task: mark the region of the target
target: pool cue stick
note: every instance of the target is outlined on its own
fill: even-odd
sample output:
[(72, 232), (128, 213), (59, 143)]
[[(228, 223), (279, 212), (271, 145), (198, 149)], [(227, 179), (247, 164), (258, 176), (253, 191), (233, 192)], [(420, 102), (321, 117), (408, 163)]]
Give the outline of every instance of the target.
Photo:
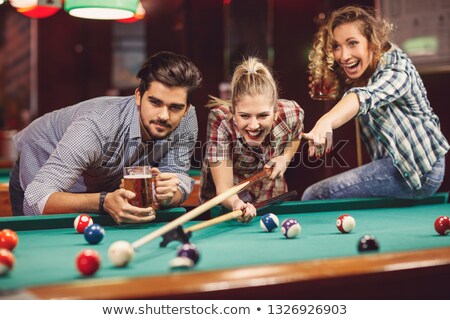
[(135, 249), (153, 240), (167, 232), (188, 221), (198, 216), (204, 212), (219, 204), (228, 198), (234, 195), (248, 186), (251, 182), (247, 181), (243, 183), (238, 185), (237, 185), (213, 198), (176, 219), (168, 223), (162, 227), (156, 230), (132, 243), (132, 247)]
[(356, 144), (357, 161), (357, 165), (360, 166), (362, 166), (362, 158), (361, 141), (360, 130), (360, 126), (358, 118), (355, 118), (355, 126)]
[[(216, 224), (236, 218), (242, 215), (243, 215), (244, 211), (239, 209), (220, 216), (206, 221), (186, 229), (186, 231), (194, 231), (208, 227)], [(271, 175), (272, 170), (271, 168), (267, 168), (262, 170), (262, 171), (246, 180), (244, 181), (248, 181), (251, 183), (253, 183)], [(256, 209), (256, 204), (255, 207)]]
[[(186, 233), (200, 230), (216, 224), (230, 220), (242, 216), (245, 211), (240, 209), (239, 209), (217, 217), (197, 224), (185, 229)], [(293, 191), (259, 202), (254, 205), (256, 209), (259, 209), (272, 204), (284, 201), (297, 195), (297, 191)]]
[(239, 210), (236, 210), (209, 220), (202, 222), (190, 227), (185, 230), (186, 233), (200, 230), (220, 223), (223, 222), (228, 221), (243, 215), (244, 211), (241, 209), (237, 209)]
[[(183, 229), (180, 223), (180, 225), (174, 227), (161, 235), (163, 236), (163, 241), (159, 244), (161, 248), (164, 247), (171, 241), (176, 239), (182, 242), (187, 242), (188, 240), (187, 233)], [(273, 165), (269, 168), (265, 168), (261, 171), (240, 183), (239, 185), (246, 183), (246, 187), (250, 186), (255, 182), (262, 179), (269, 177), (272, 173), (273, 169), (272, 170)], [(237, 215), (242, 215), (242, 212)], [(179, 240), (178, 237), (182, 237)]]
[[(197, 231), (238, 217), (243, 214), (243, 210), (236, 210), (217, 217), (197, 224), (188, 228), (184, 231), (181, 225), (176, 228), (171, 230), (163, 235), (163, 240), (160, 244), (160, 247), (164, 247), (168, 244), (173, 241), (178, 241), (184, 243), (188, 243), (191, 235), (193, 231)], [(259, 209), (271, 205), (276, 204), (297, 196), (297, 191), (292, 191), (287, 193), (280, 195), (270, 199), (265, 200), (255, 204), (255, 208)]]
[(258, 209), (271, 205), (277, 204), (287, 200), (293, 198), (297, 196), (297, 191), (293, 190), (288, 192), (269, 199), (259, 202), (254, 205), (256, 209)]
[[(270, 168), (264, 168), (258, 173), (241, 182), (242, 183), (249, 182), (249, 186), (258, 181), (270, 176), (272, 172), (273, 168), (272, 167)], [(273, 167), (273, 164), (272, 165)]]

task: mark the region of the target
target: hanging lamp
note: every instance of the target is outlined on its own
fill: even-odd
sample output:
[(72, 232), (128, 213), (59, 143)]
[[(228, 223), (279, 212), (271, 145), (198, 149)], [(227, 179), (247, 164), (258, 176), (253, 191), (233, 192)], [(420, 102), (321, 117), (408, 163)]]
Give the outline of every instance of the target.
[(133, 23), (144, 19), (146, 14), (146, 11), (143, 6), (140, 0), (138, 3), (138, 5), (136, 11), (136, 12), (133, 17), (126, 19), (121, 19), (117, 20), (118, 22), (125, 23)]
[(20, 13), (28, 17), (33, 18), (46, 18), (51, 16), (57, 13), (62, 7), (62, 0), (10, 0), (11, 5)]
[(64, 5), (65, 10), (71, 15), (76, 17), (89, 19), (110, 20), (126, 19), (134, 16), (139, 0), (65, 0)]

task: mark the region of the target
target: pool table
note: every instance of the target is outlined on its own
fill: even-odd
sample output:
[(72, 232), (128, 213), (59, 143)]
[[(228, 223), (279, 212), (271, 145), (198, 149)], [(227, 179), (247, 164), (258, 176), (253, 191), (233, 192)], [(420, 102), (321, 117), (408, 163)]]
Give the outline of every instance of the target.
[[(172, 242), (166, 247), (160, 248), (158, 239), (139, 248), (130, 264), (124, 268), (113, 267), (107, 257), (108, 246), (116, 240), (134, 241), (163, 225), (183, 212), (158, 212), (158, 221), (143, 225), (115, 225), (108, 216), (92, 215), (94, 221), (104, 225), (107, 234), (99, 245), (89, 245), (80, 234), (75, 233), (72, 225), (75, 214), (31, 217), (12, 217), (0, 218), (0, 228), (10, 228), (17, 231), (21, 241), (14, 252), (16, 259), (15, 268), (7, 275), (0, 278), (0, 298), (69, 299), (441, 299), (450, 299), (450, 291), (446, 282), (450, 273), (450, 236), (439, 236), (434, 229), (434, 221), (439, 215), (450, 215), (450, 206), (447, 193), (440, 193), (424, 200), (401, 200), (372, 198), (297, 202), (291, 201), (260, 209), (258, 215), (273, 211), (282, 220), (289, 217), (298, 220), (303, 230), (296, 238), (286, 239), (278, 229), (270, 233), (264, 232), (259, 225), (259, 216), (248, 224), (241, 224), (233, 220), (195, 231), (190, 239), (200, 250), (201, 258), (194, 268), (186, 270), (170, 270), (169, 263), (175, 256), (179, 243)], [(100, 253), (103, 265), (93, 277), (82, 277), (74, 266), (77, 252), (92, 247)], [(365, 234), (373, 234), (380, 242), (380, 251), (360, 254), (356, 249), (359, 238)], [(338, 231), (335, 224), (337, 217), (345, 212), (356, 219), (356, 229), (344, 235)], [(220, 214), (221, 206), (211, 209), (212, 216)], [(191, 220), (183, 226), (191, 226), (200, 222)]]
[(10, 205), (9, 192), (9, 179), (10, 169), (4, 168), (0, 168), (0, 217), (5, 216), (12, 216), (12, 213)]

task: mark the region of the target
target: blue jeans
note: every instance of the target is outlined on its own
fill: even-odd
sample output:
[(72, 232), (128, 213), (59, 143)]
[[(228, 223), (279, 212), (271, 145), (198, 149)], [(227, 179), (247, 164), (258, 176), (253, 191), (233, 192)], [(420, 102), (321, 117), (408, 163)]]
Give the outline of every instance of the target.
[(438, 189), (442, 183), (445, 171), (445, 157), (441, 157), (434, 165), (431, 171), (426, 174), (422, 177), (422, 188), (418, 190), (412, 190), (398, 170), (389, 156), (337, 175), (331, 177), (314, 184), (307, 188), (303, 194), (302, 200), (328, 199), (349, 198), (376, 197), (384, 197), (410, 199), (419, 199), (428, 197), (434, 194)]

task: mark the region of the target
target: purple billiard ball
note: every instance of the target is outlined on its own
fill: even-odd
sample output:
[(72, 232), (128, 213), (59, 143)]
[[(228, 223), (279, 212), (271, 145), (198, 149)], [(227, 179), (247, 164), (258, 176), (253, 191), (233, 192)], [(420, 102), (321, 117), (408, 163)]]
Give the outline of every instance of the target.
[(287, 238), (294, 238), (298, 236), (298, 235), (301, 231), (301, 226), (297, 220), (289, 218), (290, 219), (287, 219), (282, 222), (281, 231), (283, 235)]
[(101, 225), (94, 223), (86, 228), (84, 231), (84, 236), (87, 242), (91, 244), (98, 244), (103, 238), (105, 234), (105, 230), (104, 229)]
[(194, 265), (199, 261), (200, 255), (200, 254), (197, 248), (194, 244), (190, 243), (186, 243), (182, 245), (178, 249), (177, 253), (177, 257), (183, 257), (188, 258), (192, 261)]
[(277, 216), (275, 214), (271, 213), (266, 213), (268, 214), (263, 215), (260, 220), (260, 226), (264, 231), (269, 232), (273, 231), (275, 229), (279, 226), (279, 220)]

